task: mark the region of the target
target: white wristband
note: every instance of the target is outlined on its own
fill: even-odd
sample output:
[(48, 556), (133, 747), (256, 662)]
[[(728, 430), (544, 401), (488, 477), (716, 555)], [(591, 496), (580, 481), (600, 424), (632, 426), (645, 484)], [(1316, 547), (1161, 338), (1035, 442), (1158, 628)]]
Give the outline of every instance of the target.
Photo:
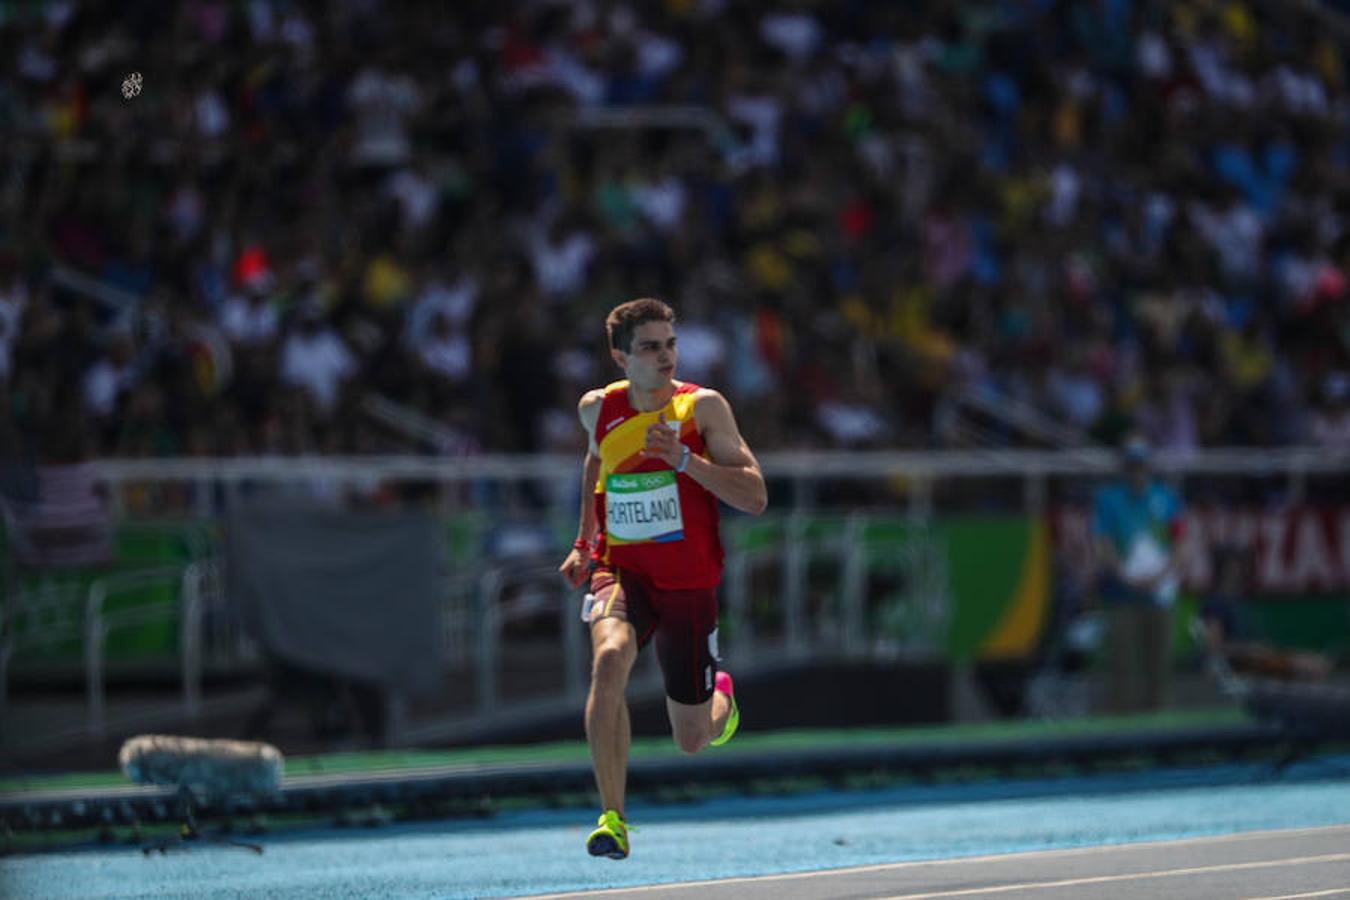
[(682, 451), (679, 463), (675, 468), (676, 473), (683, 473), (687, 466), (691, 453), (690, 449), (688, 445), (682, 445)]

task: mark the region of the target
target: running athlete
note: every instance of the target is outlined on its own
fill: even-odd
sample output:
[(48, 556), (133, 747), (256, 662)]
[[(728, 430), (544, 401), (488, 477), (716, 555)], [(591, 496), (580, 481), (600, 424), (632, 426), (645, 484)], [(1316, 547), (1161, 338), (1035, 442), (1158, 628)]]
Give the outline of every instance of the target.
[(585, 726), (603, 810), (596, 829), (586, 839), (590, 854), (622, 860), (629, 852), (628, 826), (624, 817), (626, 769), (631, 736), (625, 690), (638, 651), (653, 639), (663, 674), (673, 738), (681, 750), (691, 754), (729, 741), (740, 723), (731, 677), (716, 666), (717, 587), (721, 576), (723, 553), (719, 536), (717, 501), (756, 515), (767, 507), (766, 487), (757, 462), (740, 433), (727, 400), (719, 392), (674, 379), (677, 355), (673, 310), (658, 299), (641, 299), (618, 305), (605, 320), (612, 357), (627, 378), (584, 394), (577, 408), (589, 440), (583, 471), (583, 496), (577, 540), (559, 570), (574, 588), (590, 578), (589, 614), (593, 651), (591, 686), (585, 713)]

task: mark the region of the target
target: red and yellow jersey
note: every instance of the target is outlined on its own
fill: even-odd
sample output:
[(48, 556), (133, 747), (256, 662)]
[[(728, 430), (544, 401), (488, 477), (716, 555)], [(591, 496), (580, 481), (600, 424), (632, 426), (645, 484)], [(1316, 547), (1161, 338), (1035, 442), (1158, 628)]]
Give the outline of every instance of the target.
[(723, 558), (716, 498), (694, 480), (660, 460), (641, 456), (647, 430), (662, 414), (692, 454), (705, 454), (705, 444), (693, 418), (697, 384), (682, 383), (662, 411), (639, 412), (631, 406), (626, 379), (606, 386), (594, 432), (602, 466), (594, 490), (599, 533), (597, 556), (603, 562), (640, 576), (656, 588), (673, 590), (715, 587), (720, 581)]

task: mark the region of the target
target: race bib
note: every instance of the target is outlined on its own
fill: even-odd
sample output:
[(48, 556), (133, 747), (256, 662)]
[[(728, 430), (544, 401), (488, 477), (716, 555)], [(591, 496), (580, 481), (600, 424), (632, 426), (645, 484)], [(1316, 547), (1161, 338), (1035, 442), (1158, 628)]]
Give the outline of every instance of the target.
[(611, 474), (606, 477), (605, 489), (606, 505), (606, 528), (609, 541), (614, 544), (673, 541), (683, 538), (683, 522), (675, 471), (659, 471), (645, 473)]

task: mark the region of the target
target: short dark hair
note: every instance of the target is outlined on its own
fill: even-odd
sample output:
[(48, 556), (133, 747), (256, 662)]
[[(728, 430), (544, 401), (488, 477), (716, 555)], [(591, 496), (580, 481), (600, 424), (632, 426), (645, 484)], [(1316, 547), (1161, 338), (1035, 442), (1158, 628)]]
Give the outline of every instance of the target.
[(626, 353), (631, 351), (631, 344), (637, 327), (648, 322), (662, 321), (674, 324), (676, 318), (673, 309), (662, 301), (652, 298), (641, 298), (620, 304), (609, 313), (606, 319), (606, 330), (611, 348), (620, 350)]

